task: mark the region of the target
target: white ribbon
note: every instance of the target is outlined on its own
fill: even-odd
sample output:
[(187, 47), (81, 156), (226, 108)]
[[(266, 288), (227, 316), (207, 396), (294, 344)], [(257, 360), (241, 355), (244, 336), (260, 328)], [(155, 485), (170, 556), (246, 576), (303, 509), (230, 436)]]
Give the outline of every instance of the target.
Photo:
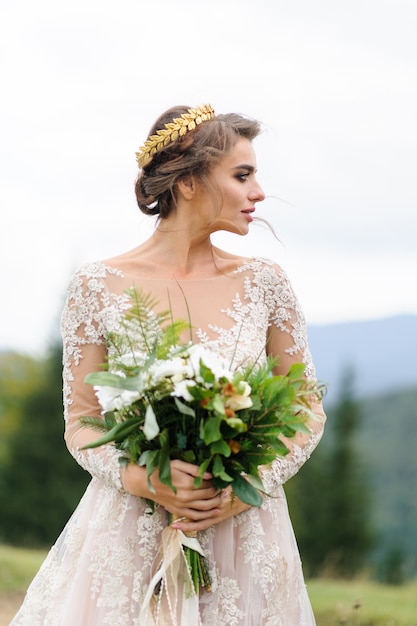
[[(199, 597), (195, 592), (192, 577), (183, 550), (183, 545), (198, 552), (204, 557), (204, 553), (197, 539), (186, 535), (181, 531), (169, 526), (163, 530), (161, 537), (160, 566), (150, 581), (141, 610), (139, 617), (139, 626), (201, 626), (201, 621), (199, 613)], [(154, 590), (160, 585), (160, 589), (157, 595)]]

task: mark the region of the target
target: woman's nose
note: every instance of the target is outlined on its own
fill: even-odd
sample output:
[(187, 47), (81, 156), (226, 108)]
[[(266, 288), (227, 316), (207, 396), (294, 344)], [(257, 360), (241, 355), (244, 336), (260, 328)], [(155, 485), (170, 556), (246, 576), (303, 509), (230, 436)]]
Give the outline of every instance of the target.
[(254, 188), (251, 190), (250, 199), (257, 202), (262, 201), (265, 199), (265, 194), (262, 188), (258, 182), (256, 181), (254, 185)]

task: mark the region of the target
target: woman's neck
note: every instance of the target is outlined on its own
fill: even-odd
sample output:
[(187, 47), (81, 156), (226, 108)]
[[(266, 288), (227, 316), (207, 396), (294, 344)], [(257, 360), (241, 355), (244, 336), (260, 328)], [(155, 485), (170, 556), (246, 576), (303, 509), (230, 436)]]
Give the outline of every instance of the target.
[(156, 265), (162, 272), (166, 272), (177, 279), (195, 277), (193, 278), (204, 277), (220, 273), (216, 263), (216, 255), (209, 235), (194, 236), (189, 232), (182, 230), (168, 230), (168, 225), (163, 223), (163, 227), (158, 227), (154, 233), (138, 250), (143, 260)]

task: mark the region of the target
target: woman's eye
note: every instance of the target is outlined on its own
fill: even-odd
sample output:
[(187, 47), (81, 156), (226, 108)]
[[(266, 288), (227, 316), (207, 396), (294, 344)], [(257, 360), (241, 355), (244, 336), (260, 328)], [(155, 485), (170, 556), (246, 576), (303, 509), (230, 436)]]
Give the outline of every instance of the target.
[(237, 179), (243, 182), (247, 180), (249, 176), (249, 173), (240, 173), (236, 175), (236, 177)]

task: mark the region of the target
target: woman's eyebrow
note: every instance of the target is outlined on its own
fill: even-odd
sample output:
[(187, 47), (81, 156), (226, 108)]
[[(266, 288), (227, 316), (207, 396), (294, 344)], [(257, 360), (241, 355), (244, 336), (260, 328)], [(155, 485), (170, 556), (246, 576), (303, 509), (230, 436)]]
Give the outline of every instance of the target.
[(231, 169), (236, 170), (241, 169), (245, 169), (252, 173), (256, 171), (255, 167), (253, 165), (243, 164), (242, 164), (240, 165), (235, 166)]

